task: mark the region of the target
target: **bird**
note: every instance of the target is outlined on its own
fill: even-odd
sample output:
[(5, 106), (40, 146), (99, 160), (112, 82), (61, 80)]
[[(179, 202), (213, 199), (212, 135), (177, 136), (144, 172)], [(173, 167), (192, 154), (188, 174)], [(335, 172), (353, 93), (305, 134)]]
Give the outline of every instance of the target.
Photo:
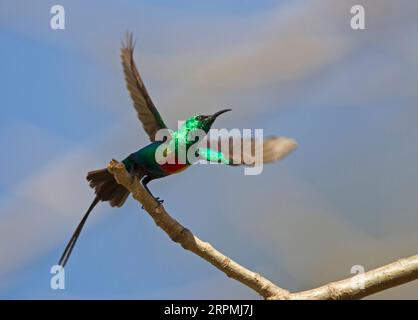
[[(190, 161), (179, 161), (177, 154), (182, 145), (186, 151), (195, 143), (187, 139), (189, 134), (199, 131), (207, 134), (218, 117), (232, 109), (223, 109), (211, 115), (194, 115), (186, 120), (182, 126), (176, 131), (172, 131), (162, 140), (157, 140), (158, 130), (169, 130), (153, 102), (146, 88), (134, 61), (134, 54), (135, 42), (133, 38), (133, 34), (128, 32), (126, 38), (122, 45), (120, 54), (126, 86), (132, 100), (138, 118), (150, 140), (149, 144), (126, 157), (122, 162), (132, 178), (136, 177), (147, 191), (156, 201), (158, 206), (162, 204), (163, 200), (153, 195), (147, 186), (150, 181), (181, 172), (193, 165)], [(90, 187), (95, 191), (95, 197), (91, 204), (76, 228), (66, 247), (58, 263), (60, 267), (65, 267), (86, 221), (93, 209), (100, 201), (107, 202), (113, 207), (121, 207), (127, 199), (130, 193), (124, 186), (117, 183), (114, 176), (105, 168), (88, 172), (87, 177)], [(223, 138), (218, 137), (207, 141), (208, 148), (200, 147), (196, 148), (195, 154), (205, 160), (233, 166), (242, 164), (247, 165), (253, 165), (258, 160), (253, 157), (251, 162), (243, 162), (245, 155), (242, 147), (238, 154), (234, 154), (233, 143), (229, 144), (230, 148), (226, 151), (217, 151), (222, 143)], [(262, 140), (263, 147), (262, 162), (266, 163), (278, 160), (290, 153), (296, 146), (295, 140), (282, 137), (269, 137)], [(163, 155), (167, 158), (174, 154), (174, 160), (161, 164), (156, 157), (156, 153), (162, 148)], [(250, 153), (258, 140), (254, 138), (247, 138), (250, 144)]]

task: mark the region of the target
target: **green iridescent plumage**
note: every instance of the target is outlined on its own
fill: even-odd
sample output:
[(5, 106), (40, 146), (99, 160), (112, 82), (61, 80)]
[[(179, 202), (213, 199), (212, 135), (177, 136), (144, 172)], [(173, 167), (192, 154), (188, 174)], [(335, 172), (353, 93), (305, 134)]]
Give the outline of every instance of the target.
[[(196, 115), (186, 120), (184, 124), (176, 131), (172, 133), (167, 142), (157, 141), (146, 146), (131, 154), (122, 161), (128, 171), (135, 174), (138, 168), (154, 179), (163, 177), (181, 171), (184, 167), (193, 164), (190, 158), (187, 157), (190, 148), (196, 144), (195, 138), (198, 136), (202, 139), (205, 134), (209, 131), (217, 116), (230, 110), (226, 109), (209, 116)], [(222, 153), (206, 148), (195, 146), (196, 153), (203, 159), (208, 161), (221, 162), (229, 165), (229, 162)], [(183, 163), (185, 166), (181, 166)]]
[[(127, 170), (134, 176), (138, 177), (146, 190), (152, 195), (146, 184), (152, 180), (164, 177), (168, 175), (180, 172), (194, 163), (187, 155), (190, 150), (197, 156), (206, 160), (227, 164), (232, 164), (233, 155), (231, 150), (225, 155), (220, 152), (194, 144), (196, 137), (203, 138), (208, 132), (217, 117), (230, 109), (222, 110), (212, 115), (196, 115), (190, 118), (176, 131), (171, 133), (166, 141), (156, 141), (161, 129), (168, 129), (147, 91), (133, 59), (134, 45), (132, 35), (128, 34), (126, 42), (121, 50), (122, 65), (127, 87), (131, 97), (138, 117), (145, 131), (148, 135), (151, 143), (126, 157), (123, 162)], [(69, 258), (81, 231), (90, 213), (99, 201), (109, 201), (110, 205), (118, 207), (123, 205), (129, 194), (127, 189), (117, 183), (112, 175), (105, 168), (89, 172), (87, 176), (90, 186), (94, 189), (96, 196), (72, 236), (59, 261), (59, 265), (65, 266)], [(263, 162), (269, 162), (279, 159), (281, 153), (277, 151), (276, 137), (263, 142), (264, 147)], [(160, 161), (164, 158), (171, 158), (169, 162)], [(153, 197), (158, 203), (162, 203), (161, 199)], [(218, 147), (219, 139), (213, 143)], [(242, 151), (238, 158), (243, 159)], [(179, 155), (186, 155), (183, 160)], [(254, 145), (255, 140), (249, 142)]]

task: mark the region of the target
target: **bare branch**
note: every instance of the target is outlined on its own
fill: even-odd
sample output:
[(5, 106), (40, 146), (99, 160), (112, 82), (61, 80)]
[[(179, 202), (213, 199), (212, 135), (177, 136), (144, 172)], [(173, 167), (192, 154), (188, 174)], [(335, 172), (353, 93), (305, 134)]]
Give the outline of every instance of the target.
[(172, 240), (180, 244), (183, 248), (196, 254), (213, 265), (228, 276), (240, 282), (254, 290), (266, 299), (358, 299), (387, 289), (398, 285), (418, 279), (418, 255), (403, 259), (379, 268), (370, 271), (361, 276), (364, 281), (364, 288), (356, 284), (359, 280), (358, 276), (335, 282), (307, 291), (292, 293), (276, 285), (259, 274), (247, 269), (215, 249), (212, 245), (199, 239), (190, 230), (186, 228), (168, 214), (163, 206), (158, 204), (141, 185), (137, 178), (133, 179), (122, 164), (113, 159), (108, 165), (108, 169), (114, 176), (117, 182), (127, 188), (135, 199), (140, 202), (158, 226), (165, 231)]
[(240, 265), (228, 257), (219, 252), (210, 244), (201, 240), (193, 234), (190, 230), (186, 228), (168, 214), (162, 205), (157, 207), (157, 203), (141, 185), (136, 178), (132, 182), (132, 179), (122, 163), (112, 160), (108, 166), (108, 170), (115, 176), (116, 181), (124, 186), (131, 192), (133, 197), (140, 202), (158, 226), (166, 232), (172, 240), (182, 245), (184, 249), (191, 251), (207, 261), (223, 272), (228, 276), (242, 283), (256, 291), (265, 298), (275, 297), (280, 298), (286, 297), (289, 293), (285, 290), (280, 288), (259, 274), (251, 271)]
[[(397, 261), (367, 272), (362, 275), (335, 282), (310, 290), (291, 294), (290, 298), (295, 299), (359, 299), (390, 288), (418, 279), (418, 255), (407, 258), (401, 259)], [(364, 280), (364, 287), (358, 285), (360, 279)]]

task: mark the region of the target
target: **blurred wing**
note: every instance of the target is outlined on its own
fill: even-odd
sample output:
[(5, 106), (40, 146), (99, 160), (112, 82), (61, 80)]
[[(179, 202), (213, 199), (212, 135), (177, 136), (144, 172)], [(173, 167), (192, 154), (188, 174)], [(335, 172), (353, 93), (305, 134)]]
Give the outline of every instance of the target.
[[(254, 139), (256, 138), (242, 139), (237, 141), (236, 143), (240, 144), (240, 148), (234, 147), (233, 138), (229, 137), (229, 141), (228, 145), (224, 145), (224, 149), (222, 149), (222, 143), (226, 141), (228, 138), (223, 138), (213, 139), (209, 138), (209, 142), (208, 146), (212, 149), (222, 151), (229, 160), (231, 165), (240, 165), (253, 166), (257, 163), (268, 163), (280, 160), (282, 159), (292, 152), (297, 146), (297, 144), (295, 140), (284, 137), (269, 137), (261, 141)], [(262, 143), (263, 148), (263, 152), (258, 155), (255, 153), (256, 141)], [(248, 144), (246, 148), (244, 148), (244, 144)]]
[(132, 33), (128, 33), (126, 41), (122, 46), (121, 51), (121, 56), (126, 85), (131, 97), (139, 119), (142, 123), (144, 129), (148, 135), (151, 141), (155, 141), (156, 132), (160, 129), (167, 128), (159, 113), (151, 99), (147, 91), (135, 64), (133, 57), (134, 45)]

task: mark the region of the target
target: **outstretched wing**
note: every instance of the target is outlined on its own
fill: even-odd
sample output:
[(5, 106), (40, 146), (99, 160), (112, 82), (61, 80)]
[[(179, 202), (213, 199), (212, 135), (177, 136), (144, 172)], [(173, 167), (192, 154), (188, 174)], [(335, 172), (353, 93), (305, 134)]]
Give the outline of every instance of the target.
[[(233, 137), (211, 139), (209, 136), (208, 143), (208, 147), (214, 150), (222, 151), (223, 154), (229, 159), (230, 165), (240, 165), (253, 166), (257, 163), (268, 163), (280, 160), (292, 152), (297, 146), (296, 140), (284, 137), (270, 137), (263, 139), (263, 141), (256, 140), (256, 138), (250, 138), (246, 139), (242, 138), (237, 141), (234, 147)], [(259, 154), (255, 153), (256, 147), (256, 142), (262, 142), (263, 152)], [(229, 138), (228, 144), (222, 148), (222, 144), (226, 142)], [(236, 148), (237, 143), (241, 146)], [(243, 144), (247, 144), (246, 148)]]
[(144, 129), (148, 135), (151, 141), (155, 141), (156, 132), (160, 129), (167, 128), (159, 113), (151, 99), (136, 67), (133, 55), (135, 45), (133, 39), (132, 33), (127, 33), (126, 42), (122, 45), (121, 52), (121, 56), (126, 85), (131, 97), (139, 119), (142, 123)]

